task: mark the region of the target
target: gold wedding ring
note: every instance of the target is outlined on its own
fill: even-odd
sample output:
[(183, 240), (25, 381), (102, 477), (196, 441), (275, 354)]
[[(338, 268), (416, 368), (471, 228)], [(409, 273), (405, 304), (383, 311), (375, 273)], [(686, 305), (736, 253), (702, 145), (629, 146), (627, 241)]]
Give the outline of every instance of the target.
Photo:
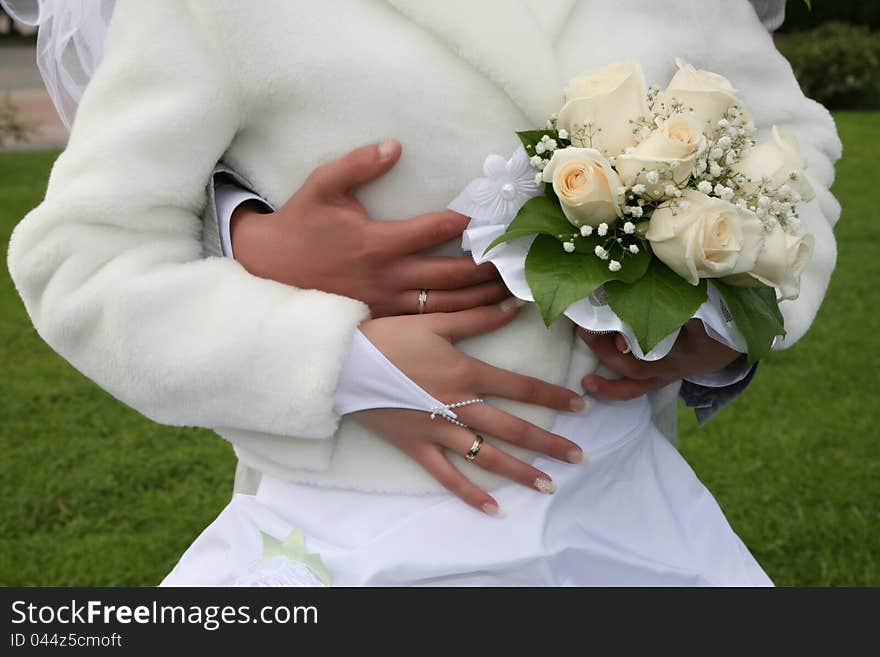
[(424, 314), (427, 300), (428, 296), (428, 290), (424, 289), (420, 291), (418, 299), (418, 314)]
[(465, 456), (466, 461), (474, 461), (480, 450), (482, 446), (483, 442), (483, 437), (477, 434), (475, 439), (470, 449)]

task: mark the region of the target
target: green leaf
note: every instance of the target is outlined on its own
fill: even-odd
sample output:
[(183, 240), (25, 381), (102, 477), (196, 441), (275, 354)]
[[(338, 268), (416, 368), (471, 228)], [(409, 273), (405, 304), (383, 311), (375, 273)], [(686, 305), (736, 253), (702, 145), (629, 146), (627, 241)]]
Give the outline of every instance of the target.
[(808, 9), (808, 10), (812, 11), (812, 9), (811, 0), (804, 0), (805, 3)]
[(647, 353), (666, 337), (686, 323), (707, 298), (706, 282), (702, 280), (697, 287), (690, 284), (656, 258), (652, 258), (646, 274), (632, 285), (615, 282), (605, 284), (605, 293), (609, 305), (619, 318), (631, 327), (643, 352)]
[(579, 248), (589, 252), (566, 253), (557, 238), (544, 234), (537, 236), (525, 260), (525, 277), (547, 327), (572, 304), (589, 296), (600, 286), (609, 281), (618, 280), (632, 283), (644, 275), (651, 260), (650, 252), (644, 248), (639, 254), (625, 258), (621, 271), (611, 272), (608, 268), (608, 262), (598, 258), (591, 252), (595, 245), (605, 243), (603, 238), (578, 238)]
[(485, 250), (484, 254), (499, 244), (526, 236), (536, 234), (552, 235), (560, 239), (564, 236), (566, 240), (578, 230), (567, 221), (558, 203), (544, 196), (533, 198), (526, 202), (503, 234), (494, 240)]
[(747, 342), (749, 364), (754, 363), (769, 353), (775, 336), (785, 336), (784, 320), (778, 306), (775, 289), (768, 287), (743, 287), (729, 285), (713, 279), (713, 284), (719, 292), (728, 308), (737, 327)]

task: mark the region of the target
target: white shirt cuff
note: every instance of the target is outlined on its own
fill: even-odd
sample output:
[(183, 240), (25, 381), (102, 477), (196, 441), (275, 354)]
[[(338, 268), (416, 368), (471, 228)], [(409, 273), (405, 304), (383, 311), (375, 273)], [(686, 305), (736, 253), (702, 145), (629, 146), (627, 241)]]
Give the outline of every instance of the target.
[(434, 413), (456, 419), (455, 413), (447, 409), (444, 404), (430, 395), (403, 373), (390, 361), (358, 329), (354, 336), (335, 395), (335, 413), (342, 415), (372, 408), (395, 408), (416, 410)]
[(231, 219), (234, 212), (242, 203), (252, 200), (258, 201), (274, 212), (274, 208), (260, 196), (248, 190), (233, 184), (222, 183), (215, 185), (214, 192), (217, 221), (220, 234), (221, 249), (224, 256), (234, 258), (231, 237)]
[(700, 386), (714, 388), (721, 388), (730, 386), (740, 382), (747, 377), (752, 368), (746, 357), (740, 357), (728, 366), (718, 371), (706, 374), (689, 376), (684, 379), (689, 382)]

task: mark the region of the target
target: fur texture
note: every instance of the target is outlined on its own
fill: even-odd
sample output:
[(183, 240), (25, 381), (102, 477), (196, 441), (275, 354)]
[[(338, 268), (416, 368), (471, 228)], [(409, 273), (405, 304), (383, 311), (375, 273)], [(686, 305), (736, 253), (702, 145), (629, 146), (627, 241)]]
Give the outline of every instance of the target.
[[(560, 105), (565, 80), (619, 59), (640, 60), (650, 81), (663, 84), (672, 76), (675, 55), (730, 77), (765, 133), (773, 122), (797, 135), (808, 157), (818, 197), (802, 215), (818, 246), (798, 300), (783, 304), (791, 344), (807, 330), (823, 297), (836, 258), (832, 226), (840, 208), (828, 191), (841, 147), (828, 111), (802, 95), (790, 69), (746, 0), (554, 0), (547, 21), (536, 21), (533, 1), (326, 0), (320, 3), (267, 2), (258, 13), (248, 3), (120, 0), (111, 23), (105, 58), (82, 101), (69, 145), (54, 167), (46, 200), (16, 227), (9, 248), (9, 269), (38, 331), (54, 349), (111, 393), (158, 422), (212, 427), (233, 442), (242, 461), (284, 479), (371, 490), (431, 492), (440, 486), (411, 461), (347, 417), (336, 431), (332, 394), (352, 332), (368, 312), (360, 302), (251, 277), (233, 260), (203, 256), (199, 218), (212, 168), (221, 158), (250, 181), (268, 201), (281, 206), (316, 166), (361, 145), (394, 136), (403, 141), (404, 155), (393, 171), (359, 196), (373, 218), (396, 219), (442, 208), (476, 175), (487, 152), (509, 152), (516, 130), (539, 124)], [(573, 329), (562, 320), (548, 332), (529, 310), (504, 330), (462, 343), (463, 349), (493, 364), (561, 383), (571, 376)], [(554, 413), (511, 403), (508, 409), (546, 428)], [(466, 473), (491, 488), (495, 480), (474, 467)], [(674, 412), (675, 395), (665, 395), (661, 413)], [(457, 243), (439, 251), (457, 253)]]

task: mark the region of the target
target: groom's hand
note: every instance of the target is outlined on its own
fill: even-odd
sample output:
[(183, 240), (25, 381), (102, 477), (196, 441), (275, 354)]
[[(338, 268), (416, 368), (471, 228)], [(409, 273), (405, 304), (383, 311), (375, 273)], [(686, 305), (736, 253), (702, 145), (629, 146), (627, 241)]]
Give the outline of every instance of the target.
[(305, 289), (318, 289), (360, 300), (368, 304), (374, 317), (418, 313), (420, 290), (429, 290), (425, 312), (451, 312), (498, 302), (509, 294), (492, 264), (476, 266), (470, 257), (449, 257), (427, 256), (421, 252), (459, 237), (468, 223), (468, 218), (452, 211), (437, 212), (397, 221), (376, 221), (371, 219), (354, 195), (357, 190), (387, 173), (400, 159), (401, 146), (396, 140), (360, 148), (335, 161), (315, 169), (298, 191), (275, 213), (263, 214), (252, 205), (243, 204), (232, 217), (231, 236), (236, 259), (252, 274)]
[(700, 320), (691, 320), (683, 327), (673, 348), (667, 356), (657, 361), (643, 361), (636, 358), (630, 353), (625, 339), (619, 334), (593, 334), (579, 328), (578, 333), (603, 364), (619, 374), (623, 378), (612, 380), (596, 375), (588, 375), (582, 379), (582, 384), (587, 393), (596, 398), (607, 400), (623, 400), (635, 398), (686, 377), (717, 372), (743, 355), (712, 338), (706, 332)]

